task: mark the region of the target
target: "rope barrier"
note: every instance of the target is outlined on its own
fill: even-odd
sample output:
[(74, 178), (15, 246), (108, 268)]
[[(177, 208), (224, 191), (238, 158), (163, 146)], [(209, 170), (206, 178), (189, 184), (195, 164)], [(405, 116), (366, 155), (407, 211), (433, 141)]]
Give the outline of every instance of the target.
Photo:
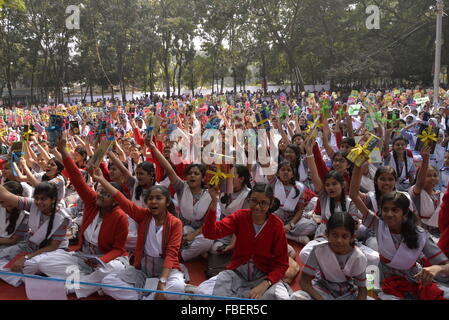
[[(160, 293), (172, 295), (191, 296), (193, 297), (206, 298), (217, 300), (225, 300), (248, 301), (253, 301), (253, 299), (249, 299), (232, 297), (228, 297), (198, 294), (177, 292), (165, 291), (147, 289), (130, 287), (123, 287), (106, 284), (98, 283), (94, 283), (79, 281), (70, 281), (69, 284), (77, 284), (91, 286), (100, 287), (104, 287), (123, 290), (128, 290), (141, 292), (152, 293)], [(57, 278), (40, 276), (36, 275), (26, 274), (17, 273), (4, 271), (0, 271), (0, 275), (4, 275), (9, 276), (34, 279), (47, 281), (62, 282), (67, 283), (67, 280)]]

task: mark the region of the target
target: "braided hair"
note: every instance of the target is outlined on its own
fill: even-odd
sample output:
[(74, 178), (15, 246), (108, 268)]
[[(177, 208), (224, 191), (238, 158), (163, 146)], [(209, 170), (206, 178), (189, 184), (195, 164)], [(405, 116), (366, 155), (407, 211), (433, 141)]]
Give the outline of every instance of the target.
[[(331, 178), (337, 180), (340, 184), (342, 188), (341, 194), (340, 197), (341, 208), (343, 212), (346, 212), (348, 208), (346, 208), (346, 202), (345, 185), (345, 181), (342, 175), (338, 172), (334, 170), (332, 170), (327, 173), (324, 178), (324, 182)], [(330, 209), (331, 215), (333, 215), (335, 210), (335, 200), (334, 198), (330, 198)]]
[[(20, 210), (17, 208), (12, 208), (14, 209), (10, 212), (9, 223), (6, 229), (8, 235), (12, 235), (14, 233), (16, 226), (16, 224), (20, 214)], [(18, 196), (22, 196), (23, 194), (23, 189), (22, 185), (18, 182), (14, 181), (11, 181), (7, 182), (3, 185), (7, 190), (13, 194)]]
[(35, 187), (34, 193), (34, 197), (39, 195), (43, 195), (53, 200), (51, 212), (45, 238), (44, 239), (39, 246), (39, 249), (46, 247), (50, 241), (48, 238), (52, 230), (58, 202), (57, 196), (58, 194), (56, 185), (48, 182), (42, 182)]
[[(149, 175), (154, 177), (155, 170), (153, 164), (149, 162), (143, 162), (137, 166), (136, 170), (140, 168), (147, 172), (148, 174)], [(136, 200), (140, 200), (141, 195), (143, 194), (144, 190), (143, 186), (140, 185), (136, 187), (135, 196)], [(153, 186), (154, 184), (154, 178), (153, 180)]]

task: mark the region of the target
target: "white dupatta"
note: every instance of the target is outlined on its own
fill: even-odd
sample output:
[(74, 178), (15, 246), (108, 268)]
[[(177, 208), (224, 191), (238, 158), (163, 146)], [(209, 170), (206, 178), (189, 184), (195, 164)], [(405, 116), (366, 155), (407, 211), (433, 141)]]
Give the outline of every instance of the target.
[[(326, 198), (326, 202), (324, 208), (324, 213), (322, 210), (321, 215), (323, 220), (322, 221), (323, 223), (327, 223), (327, 222), (330, 218), (332, 214), (331, 213), (330, 206), (331, 198), (327, 196)], [(346, 212), (350, 213), (349, 212), (350, 206), (352, 201), (351, 200), (347, 195), (345, 199), (346, 208)], [(354, 220), (358, 221), (359, 217), (357, 217), (352, 214), (350, 215), (353, 216)], [(341, 204), (340, 202), (340, 206), (341, 208)]]
[(212, 199), (211, 198), (208, 192), (203, 192), (199, 201), (196, 202), (194, 206), (193, 201), (193, 195), (187, 183), (184, 183), (184, 187), (181, 199), (180, 200), (180, 210), (182, 215), (186, 220), (193, 221), (199, 221), (204, 217), (207, 212)]
[(274, 192), (275, 197), (279, 199), (281, 205), (281, 209), (288, 212), (292, 212), (296, 210), (295, 209), (299, 200), (302, 196), (305, 188), (303, 184), (299, 182), (295, 181), (296, 187), (299, 191), (298, 197), (295, 197), (296, 191), (294, 187), (292, 187), (288, 195), (286, 195), (284, 184), (278, 179), (276, 179), (275, 187)]
[(228, 216), (238, 210), (242, 209), (244, 202), (246, 199), (248, 195), (251, 190), (245, 186), (244, 186), (237, 198), (233, 200), (232, 201), (229, 205), (224, 204), (220, 202), (220, 207), (221, 211), (224, 216)]
[(418, 248), (414, 249), (409, 249), (406, 244), (403, 240), (397, 250), (388, 226), (381, 220), (379, 220), (378, 232), (377, 237), (378, 242), (379, 254), (391, 262), (385, 264), (393, 269), (402, 270), (408, 270), (415, 266), (416, 262), (419, 258), (426, 243), (426, 233), (421, 231), (418, 228)]
[[(50, 219), (47, 219), (43, 224), (39, 226), (40, 218), (42, 214), (39, 210), (31, 210), (29, 221), (29, 225), (32, 237), (28, 240), (39, 246), (46, 238), (47, 229)], [(56, 231), (62, 224), (66, 219), (70, 219), (68, 215), (62, 210), (57, 210), (54, 217), (52, 230), (50, 232), (47, 238), (49, 239)]]
[(343, 269), (341, 267), (335, 254), (330, 247), (328, 241), (326, 241), (319, 244), (315, 247), (315, 254), (320, 267), (320, 270), (323, 274), (326, 280), (337, 283), (342, 283), (348, 281), (348, 278), (352, 278), (364, 273), (367, 267), (367, 258), (358, 247), (354, 247), (354, 249), (347, 261)]

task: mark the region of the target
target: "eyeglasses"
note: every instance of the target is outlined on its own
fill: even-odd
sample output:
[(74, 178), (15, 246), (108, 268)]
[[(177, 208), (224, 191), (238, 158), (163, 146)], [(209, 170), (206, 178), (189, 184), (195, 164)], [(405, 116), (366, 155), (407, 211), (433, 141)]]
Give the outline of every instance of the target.
[(267, 201), (258, 201), (254, 199), (249, 199), (249, 204), (254, 207), (258, 205), (262, 208), (269, 208), (271, 203)]

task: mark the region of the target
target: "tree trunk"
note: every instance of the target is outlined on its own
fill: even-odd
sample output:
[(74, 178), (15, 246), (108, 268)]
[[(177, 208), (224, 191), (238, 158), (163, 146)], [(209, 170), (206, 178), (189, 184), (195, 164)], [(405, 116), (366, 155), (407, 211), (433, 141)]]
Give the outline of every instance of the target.
[(266, 59), (264, 54), (262, 54), (262, 81), (264, 93), (266, 96), (267, 92), (267, 85), (268, 87), (266, 72)]
[(233, 70), (233, 78), (234, 88), (234, 92), (237, 92), (237, 80), (236, 71), (235, 67), (231, 70)]
[(153, 97), (154, 95), (154, 82), (153, 65), (153, 52), (150, 52), (149, 69), (150, 77), (149, 82), (150, 80), (150, 96)]
[(93, 94), (93, 85), (91, 82), (90, 87), (90, 91), (91, 103), (95, 102), (94, 101)]

